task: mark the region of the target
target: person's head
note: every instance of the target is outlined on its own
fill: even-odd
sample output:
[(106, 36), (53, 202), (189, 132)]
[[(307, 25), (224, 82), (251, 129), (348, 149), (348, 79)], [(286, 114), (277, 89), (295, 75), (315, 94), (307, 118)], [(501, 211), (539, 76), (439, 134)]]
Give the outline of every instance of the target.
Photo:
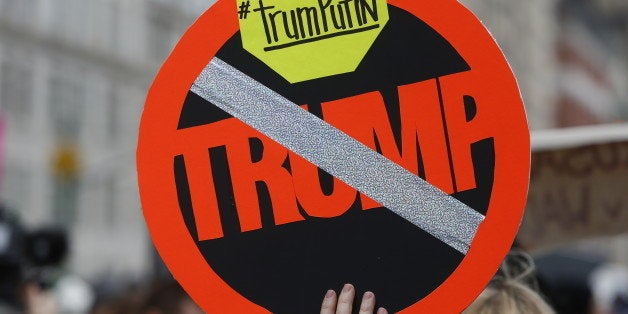
[(152, 289), (143, 308), (142, 313), (151, 314), (202, 314), (201, 310), (191, 299), (179, 284), (175, 281), (167, 281), (154, 284)]
[(525, 284), (529, 279), (534, 271), (534, 265), (531, 258), (526, 253), (515, 253), (510, 255), (506, 259), (502, 264), (500, 270), (489, 285), (475, 301), (464, 311), (464, 314), (553, 314), (554, 312), (538, 293)]
[(543, 314), (552, 314), (554, 312), (544, 300), (535, 291), (515, 280), (511, 279), (506, 279), (496, 285), (491, 286), (485, 289), (482, 293), (466, 310), (463, 314)]

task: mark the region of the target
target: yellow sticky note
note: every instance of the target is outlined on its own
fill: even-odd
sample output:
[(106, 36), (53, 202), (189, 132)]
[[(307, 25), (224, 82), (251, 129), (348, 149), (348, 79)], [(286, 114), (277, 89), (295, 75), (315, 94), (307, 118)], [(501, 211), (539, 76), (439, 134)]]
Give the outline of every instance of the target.
[(237, 0), (239, 24), (244, 48), (290, 82), (294, 83), (354, 71), (362, 60), (389, 19), (387, 3), (385, 0)]

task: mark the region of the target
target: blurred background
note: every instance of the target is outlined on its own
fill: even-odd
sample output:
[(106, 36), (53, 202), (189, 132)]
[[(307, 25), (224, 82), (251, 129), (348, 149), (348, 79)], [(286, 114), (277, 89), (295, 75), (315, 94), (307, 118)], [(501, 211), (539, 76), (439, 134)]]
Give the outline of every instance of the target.
[[(84, 313), (95, 307), (103, 313), (139, 313), (138, 307), (120, 310), (126, 302), (178, 288), (169, 286), (168, 273), (154, 251), (142, 217), (135, 170), (135, 153), (138, 125), (146, 92), (158, 69), (187, 27), (212, 4), (214, 0), (0, 0), (0, 251), (0, 301), (7, 303), (6, 310), (20, 307), (16, 300), (34, 295), (31, 290), (52, 291), (60, 312)], [(516, 243), (534, 255), (541, 290), (560, 313), (627, 313), (628, 289), (628, 98), (628, 0), (462, 0), (487, 26), (505, 53), (519, 81), (532, 131), (533, 156), (531, 185), (527, 213)], [(118, 310), (100, 306), (110, 300), (117, 300)], [(36, 283), (15, 292), (12, 283)]]

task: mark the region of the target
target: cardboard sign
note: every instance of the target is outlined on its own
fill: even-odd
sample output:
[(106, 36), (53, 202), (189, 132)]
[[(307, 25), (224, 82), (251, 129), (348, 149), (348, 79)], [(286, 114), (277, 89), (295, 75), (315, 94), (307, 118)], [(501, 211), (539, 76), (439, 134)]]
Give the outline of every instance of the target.
[[(348, 0), (303, 1), (298, 7), (290, 7), (291, 1), (222, 1), (217, 2), (189, 29), (163, 67), (150, 90), (141, 123), (137, 157), (141, 198), (148, 227), (157, 249), (175, 277), (202, 308), (210, 313), (317, 313), (325, 290), (353, 282), (359, 293), (370, 289), (389, 311), (405, 313), (461, 312), (481, 292), (510, 248), (521, 220), (529, 180), (530, 144), (524, 109), (513, 74), (495, 42), (476, 17), (456, 1)], [(352, 65), (345, 67), (320, 64), (315, 56), (292, 64), (299, 51), (339, 57)], [(341, 43), (362, 44), (363, 56), (341, 57), (352, 49)], [(379, 25), (379, 31), (349, 32), (365, 25)], [(250, 37), (262, 41), (250, 46)], [(282, 49), (263, 49), (280, 44)]]
[(628, 141), (590, 144), (572, 148), (560, 148), (533, 153), (531, 186), (526, 215), (518, 239), (527, 247), (535, 249), (545, 249), (561, 244), (587, 238), (619, 235), (628, 231), (628, 195), (625, 190), (628, 185)]

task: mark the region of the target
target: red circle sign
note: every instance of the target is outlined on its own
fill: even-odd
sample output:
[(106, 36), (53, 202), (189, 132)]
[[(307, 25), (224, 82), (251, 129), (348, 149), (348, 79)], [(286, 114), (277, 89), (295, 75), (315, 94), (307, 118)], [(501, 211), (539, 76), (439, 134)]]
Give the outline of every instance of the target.
[[(480, 294), (509, 250), (522, 218), (529, 180), (530, 146), (526, 117), (516, 81), (500, 49), (476, 17), (456, 0), (434, 1), (388, 0), (390, 18), (356, 71), (292, 84), (243, 49), (237, 21), (244, 4), (219, 0), (188, 30), (160, 71), (149, 92), (141, 122), (137, 156), (138, 177), (144, 214), (153, 242), (171, 272), (193, 299), (208, 313), (279, 313), (314, 312), (326, 290), (351, 281), (358, 289), (373, 290), (384, 308), (402, 313), (453, 313), (462, 311)], [(274, 50), (298, 44), (283, 44)], [(342, 31), (337, 36), (358, 32)]]

